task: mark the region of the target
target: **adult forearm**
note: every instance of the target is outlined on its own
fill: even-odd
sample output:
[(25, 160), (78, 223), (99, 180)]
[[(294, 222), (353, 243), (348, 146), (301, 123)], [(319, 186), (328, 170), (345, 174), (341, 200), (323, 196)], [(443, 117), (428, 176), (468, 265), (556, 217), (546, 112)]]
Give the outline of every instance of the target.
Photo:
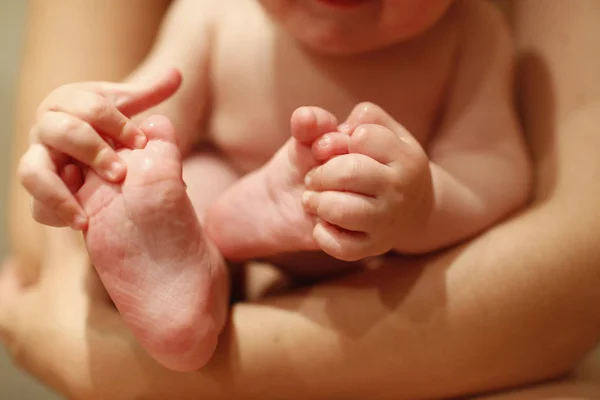
[[(571, 222), (555, 218), (561, 203), (529, 212), (528, 216), (493, 231), (469, 246), (427, 262), (415, 262), (365, 274), (313, 289), (307, 299), (297, 296), (271, 300), (264, 306), (241, 306), (234, 312), (235, 352), (227, 362), (252, 358), (252, 365), (237, 365), (242, 370), (234, 378), (240, 386), (239, 399), (248, 388), (263, 384), (261, 398), (268, 398), (269, 376), (277, 375), (287, 398), (412, 398), (450, 396), (535, 381), (563, 373), (591, 348), (600, 336), (599, 256), (589, 232), (598, 232), (599, 226), (585, 218)], [(260, 334), (255, 326), (256, 320), (261, 320)], [(274, 398), (284, 395), (276, 389)]]
[[(88, 318), (101, 322), (102, 330), (69, 329), (72, 320), (59, 317), (87, 313), (78, 302), (62, 302), (56, 293), (46, 299), (45, 307), (56, 311), (38, 331), (21, 337), (23, 349), (38, 358), (31, 369), (26, 353), (16, 358), (35, 373), (47, 374), (48, 368), (36, 371), (34, 366), (45, 365), (62, 377), (78, 376), (78, 381), (66, 385), (82, 393), (81, 398), (131, 398), (133, 394), (146, 398), (164, 399), (176, 391), (181, 399), (346, 399), (358, 398), (391, 399), (440, 398), (507, 387), (553, 377), (570, 369), (594, 344), (600, 336), (599, 252), (590, 233), (599, 232), (599, 219), (591, 219), (577, 207), (564, 214), (565, 201), (555, 201), (534, 209), (520, 218), (495, 229), (463, 248), (433, 258), (400, 263), (396, 260), (379, 269), (317, 286), (304, 292), (268, 299), (260, 303), (236, 305), (213, 360), (198, 373), (181, 375), (164, 370), (146, 356), (124, 328), (118, 314), (108, 306), (96, 306)], [(84, 363), (95, 373), (86, 381), (70, 370)], [(63, 250), (55, 261), (71, 271), (82, 267), (81, 262), (69, 263)], [(41, 346), (37, 338), (41, 332), (54, 347)], [(54, 362), (56, 355), (65, 353), (74, 360)], [(66, 282), (56, 279), (55, 291)], [(116, 388), (128, 396), (117, 397)], [(73, 347), (87, 350), (72, 352)]]
[(41, 0), (29, 1), (26, 37), (18, 85), (16, 114), (14, 128), (12, 173), (10, 208), (10, 224), (11, 250), (26, 266), (39, 264), (43, 247), (45, 229), (30, 217), (29, 198), (14, 177), (18, 160), (28, 147), (28, 132), (39, 104), (50, 91), (58, 86), (69, 82), (87, 80), (118, 80), (127, 75), (142, 59), (151, 44), (163, 14), (170, 1), (166, 0), (140, 0), (128, 1), (110, 0), (70, 1), (49, 2)]
[[(314, 399), (339, 397), (374, 398), (374, 392), (383, 397), (396, 398), (440, 397), (530, 382), (554, 376), (567, 370), (600, 339), (600, 251), (596, 243), (600, 230), (600, 188), (595, 177), (600, 176), (600, 164), (596, 150), (600, 145), (600, 83), (595, 77), (600, 67), (600, 55), (589, 50), (600, 46), (599, 27), (600, 5), (592, 0), (548, 1), (523, 0), (515, 3), (515, 25), (520, 52), (523, 115), (536, 167), (535, 204), (523, 215), (496, 228), (465, 247), (428, 261), (419, 261), (349, 279), (353, 283), (317, 287), (308, 301), (298, 297), (270, 301), (287, 310), (271, 318), (273, 325), (262, 324), (270, 333), (264, 343), (248, 342), (247, 353), (257, 357), (247, 375), (254, 382), (262, 382), (256, 374), (289, 373), (287, 398), (306, 397), (307, 390), (314, 387)], [(233, 312), (240, 322), (234, 327), (238, 338), (259, 336), (243, 335), (243, 307)], [(235, 352), (239, 359), (247, 359), (241, 344)], [(288, 352), (286, 357), (276, 357), (283, 345)]]
[[(566, 371), (600, 339), (600, 251), (596, 243), (600, 230), (600, 188), (595, 177), (600, 176), (600, 164), (596, 150), (600, 145), (600, 83), (595, 77), (600, 67), (600, 54), (589, 51), (600, 46), (599, 27), (600, 5), (592, 0), (548, 1), (523, 0), (515, 3), (515, 25), (520, 52), (523, 115), (536, 167), (535, 204), (523, 215), (496, 228), (465, 247), (429, 261), (420, 261), (354, 278), (352, 284), (323, 286), (315, 289), (309, 301), (299, 297), (271, 301), (289, 310), (273, 318), (264, 343), (249, 342), (247, 353), (257, 356), (247, 376), (260, 383), (258, 375), (286, 371), (290, 376), (288, 398), (306, 396), (308, 388), (314, 388), (314, 398), (354, 397), (374, 398), (373, 392), (391, 398), (441, 397), (540, 380)], [(235, 328), (238, 338), (244, 338), (241, 321), (244, 314), (241, 307), (233, 313), (240, 321)], [(283, 342), (288, 353), (286, 357), (275, 357)], [(245, 359), (241, 344), (235, 352)]]

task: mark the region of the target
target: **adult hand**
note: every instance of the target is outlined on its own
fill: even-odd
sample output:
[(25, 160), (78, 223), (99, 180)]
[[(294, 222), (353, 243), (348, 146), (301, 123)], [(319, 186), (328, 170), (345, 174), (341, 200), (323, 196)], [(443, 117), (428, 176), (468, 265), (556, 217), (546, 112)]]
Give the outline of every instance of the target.
[[(42, 266), (42, 273), (38, 281), (26, 284), (20, 273), (21, 267), (16, 259), (5, 260), (0, 277), (0, 339), (17, 365), (60, 393), (74, 399), (136, 399), (140, 392), (132, 393), (129, 388), (145, 388), (141, 382), (143, 374), (135, 368), (140, 365), (136, 358), (134, 341), (121, 323), (118, 314), (111, 303), (88, 261), (85, 252), (73, 241), (77, 240), (74, 233), (62, 229), (51, 237), (53, 242)], [(151, 361), (143, 354), (142, 358), (151, 365)]]

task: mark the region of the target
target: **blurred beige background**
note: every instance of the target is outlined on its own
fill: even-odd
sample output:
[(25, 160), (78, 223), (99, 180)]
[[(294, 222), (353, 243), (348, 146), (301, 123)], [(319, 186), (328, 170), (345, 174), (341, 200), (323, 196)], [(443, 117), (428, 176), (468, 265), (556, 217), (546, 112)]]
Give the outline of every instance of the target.
[[(0, 258), (4, 258), (7, 253), (8, 246), (6, 234), (7, 217), (7, 190), (9, 173), (11, 128), (15, 82), (19, 61), (19, 54), (27, 0), (0, 0)], [(0, 348), (0, 400), (58, 400), (56, 396), (51, 394), (28, 377), (18, 371), (13, 367), (4, 350)]]

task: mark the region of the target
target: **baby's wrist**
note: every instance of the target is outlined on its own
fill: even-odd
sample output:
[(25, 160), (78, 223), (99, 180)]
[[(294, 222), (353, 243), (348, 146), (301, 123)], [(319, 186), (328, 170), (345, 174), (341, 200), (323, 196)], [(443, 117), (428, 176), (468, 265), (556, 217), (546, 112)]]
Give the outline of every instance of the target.
[(426, 166), (427, 170), (418, 174), (419, 177), (410, 185), (404, 195), (403, 211), (399, 214), (403, 215), (398, 221), (397, 233), (395, 236), (396, 240), (392, 250), (404, 253), (416, 254), (426, 252), (431, 250), (428, 241), (430, 226), (430, 222), (433, 218), (436, 212), (435, 201), (435, 189), (431, 175), (430, 167)]

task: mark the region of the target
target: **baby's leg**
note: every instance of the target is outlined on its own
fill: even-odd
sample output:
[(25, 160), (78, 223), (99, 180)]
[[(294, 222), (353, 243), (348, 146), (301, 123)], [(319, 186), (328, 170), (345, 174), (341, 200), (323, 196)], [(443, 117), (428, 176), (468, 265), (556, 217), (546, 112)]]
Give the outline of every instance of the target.
[[(85, 238), (90, 256), (103, 283), (126, 323), (147, 351), (160, 363), (172, 369), (183, 371), (194, 370), (204, 365), (214, 352), (218, 337), (226, 319), (228, 304), (228, 279), (225, 263), (214, 245), (206, 239), (182, 179), (182, 163), (175, 141), (173, 127), (164, 117), (154, 117), (142, 124), (150, 143), (142, 150), (121, 150), (120, 154), (128, 163), (128, 175), (121, 185), (108, 184), (90, 171), (78, 196), (90, 218)], [(205, 199), (197, 202), (197, 207), (202, 207)], [(193, 191), (197, 188), (190, 180)]]
[(203, 223), (206, 211), (213, 202), (230, 186), (239, 179), (239, 174), (221, 157), (213, 149), (203, 149), (185, 158), (183, 162), (183, 179), (187, 187), (187, 192), (191, 202), (201, 223)]
[(305, 190), (304, 181), (306, 173), (323, 161), (319, 156), (326, 153), (328, 157), (347, 150), (347, 136), (337, 132), (337, 122), (334, 116), (325, 110), (315, 107), (302, 107), (295, 112), (291, 121), (292, 138), (279, 150), (265, 166), (243, 178), (224, 193), (209, 210), (206, 217), (206, 232), (217, 245), (224, 255), (233, 259), (248, 259), (272, 256), (282, 253), (319, 250), (313, 239), (313, 230), (315, 223), (313, 217), (306, 213), (302, 205), (302, 195)]

